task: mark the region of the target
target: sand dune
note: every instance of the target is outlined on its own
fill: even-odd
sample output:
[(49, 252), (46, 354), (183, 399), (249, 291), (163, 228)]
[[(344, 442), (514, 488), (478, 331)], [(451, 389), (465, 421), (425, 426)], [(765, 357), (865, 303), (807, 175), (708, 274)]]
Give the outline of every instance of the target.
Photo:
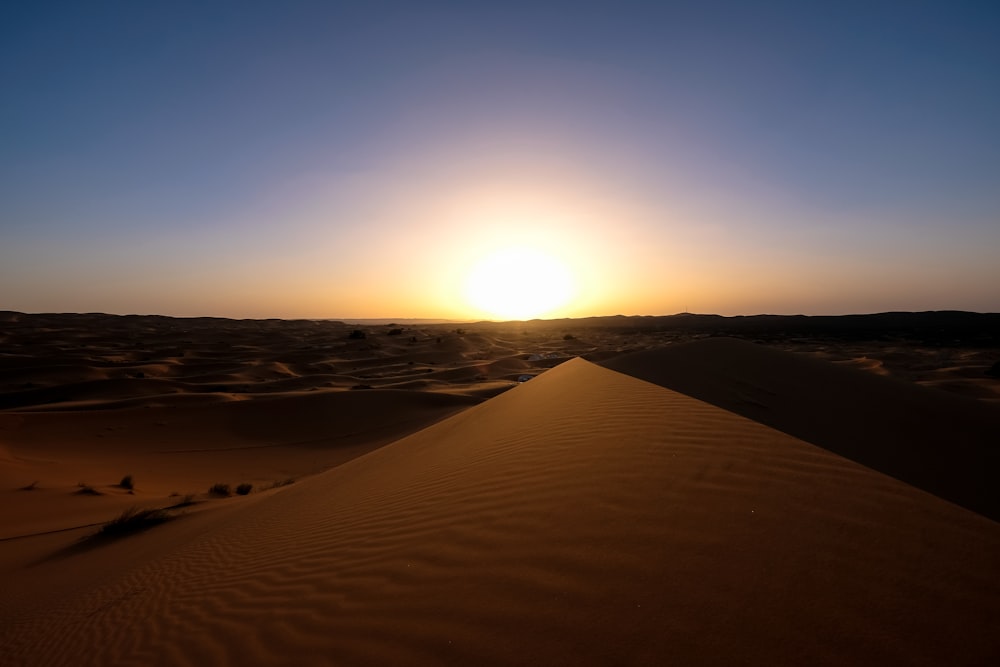
[[(866, 664), (985, 665), (1000, 658), (994, 620), (1000, 616), (1000, 525), (829, 451), (689, 396), (577, 359), (560, 365), (519, 387), (298, 484), (198, 513), (117, 543), (51, 558), (59, 542), (50, 536), (20, 542), (20, 554), (3, 556), (5, 599), (0, 605), (0, 653), (10, 665), (463, 664), (601, 665)], [(690, 367), (692, 384), (721, 393), (731, 370), (742, 379), (740, 400), (765, 398), (816, 370), (797, 355), (767, 356), (768, 385), (746, 375), (761, 362), (756, 350), (707, 340), (708, 357), (723, 356), (722, 368)], [(814, 381), (799, 398), (811, 404), (830, 402), (824, 382)], [(867, 414), (835, 411), (845, 431), (859, 431)], [(633, 371), (650, 367), (632, 358)]]
[(602, 363), (607, 367), (679, 391), (781, 430), (1000, 521), (1000, 406), (968, 399), (902, 381), (783, 352), (731, 338), (715, 338), (620, 356)]
[[(183, 321), (152, 316), (120, 317), (101, 315), (16, 315), (0, 332), (0, 410), (67, 410), (121, 408), (130, 405), (190, 404), (273, 394), (360, 387), (405, 388), (420, 380), (428, 388), (481, 398), (495, 395), (511, 387), (522, 372), (544, 371), (556, 362), (537, 353), (552, 352), (564, 357), (582, 347), (579, 342), (546, 335), (541, 337), (490, 326), (483, 334), (440, 326), (400, 327), (357, 327), (337, 322), (297, 321), (244, 321), (198, 318)], [(582, 351), (594, 349), (584, 343)], [(362, 337), (350, 337), (356, 330)]]
[[(789, 664), (994, 664), (1000, 657), (992, 623), (1000, 611), (1000, 529), (996, 485), (999, 382), (983, 374), (993, 360), (974, 326), (967, 333), (972, 346), (946, 349), (938, 316), (905, 345), (897, 326), (890, 341), (803, 339), (774, 333), (791, 320), (705, 321), (712, 327), (744, 325), (776, 339), (770, 348), (718, 337), (680, 344), (705, 333), (659, 330), (644, 318), (462, 325), (366, 326), (338, 322), (0, 314), (0, 665), (403, 664)], [(174, 520), (119, 540), (87, 538), (127, 506), (165, 507), (186, 495), (195, 503), (169, 511)], [(249, 496), (217, 499), (205, 491), (217, 483), (254, 483)], [(116, 484), (126, 472), (136, 478), (133, 490)]]
[[(168, 505), (170, 494), (204, 493), (213, 483), (252, 483), (259, 486), (316, 473), (360, 455), (480, 401), (463, 395), (391, 390), (357, 392), (330, 391), (283, 395), (253, 400), (228, 400), (190, 405), (170, 403), (151, 408), (145, 399), (137, 399), (142, 405), (117, 409), (0, 413), (0, 439), (8, 456), (0, 475), (0, 534), (1, 538), (72, 527), (106, 520), (131, 504)], [(101, 495), (97, 497), (74, 498), (79, 481), (91, 484)], [(130, 494), (115, 486), (126, 473), (134, 475), (139, 486)], [(20, 489), (37, 479), (39, 485), (28, 494)]]

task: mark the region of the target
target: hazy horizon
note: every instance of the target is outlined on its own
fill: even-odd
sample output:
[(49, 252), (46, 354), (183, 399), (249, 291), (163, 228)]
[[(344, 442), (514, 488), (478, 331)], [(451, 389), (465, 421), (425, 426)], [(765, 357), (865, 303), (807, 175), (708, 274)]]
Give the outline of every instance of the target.
[(688, 316), (736, 318), (771, 317), (851, 317), (892, 314), (967, 313), (982, 315), (1000, 314), (990, 311), (967, 311), (951, 309), (934, 309), (923, 311), (893, 311), (826, 313), (782, 313), (772, 312), (727, 314), (703, 312), (651, 313), (617, 313), (564, 317), (542, 317), (526, 319), (470, 318), (458, 319), (411, 317), (272, 317), (243, 317), (201, 314), (197, 315), (183, 315), (146, 312), (67, 311), (31, 312), (0, 309), (0, 312), (15, 312), (27, 315), (102, 315), (116, 317), (163, 317), (177, 319), (194, 319), (275, 320), (291, 321), (295, 320), (326, 321), (350, 324), (386, 325), (395, 323), (416, 325), (433, 324), (469, 324), (481, 322), (502, 323), (510, 323), (541, 321), (553, 321), (569, 319), (608, 318), (654, 318)]
[(0, 70), (6, 93), (0, 112), (0, 309), (28, 312), (97, 312), (291, 319), (412, 318), (461, 320), (582, 317), (623, 313), (838, 314), (939, 310), (1000, 311), (1000, 86), (1000, 5), (980, 2), (533, 2), (475, 3), (386, 1), (368, 3), (24, 3), (7, 11), (0, 33)]

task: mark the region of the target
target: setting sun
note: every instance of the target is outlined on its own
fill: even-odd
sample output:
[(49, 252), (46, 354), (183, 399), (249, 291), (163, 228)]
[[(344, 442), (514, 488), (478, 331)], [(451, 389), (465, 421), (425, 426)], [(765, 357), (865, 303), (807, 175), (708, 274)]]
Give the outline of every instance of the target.
[(569, 269), (562, 261), (551, 255), (535, 248), (525, 247), (511, 247), (492, 252), (475, 264), (465, 280), (465, 296), (470, 305), (489, 316), (505, 319), (529, 319), (549, 314), (556, 309), (567, 304), (574, 295), (575, 287), (573, 277)]

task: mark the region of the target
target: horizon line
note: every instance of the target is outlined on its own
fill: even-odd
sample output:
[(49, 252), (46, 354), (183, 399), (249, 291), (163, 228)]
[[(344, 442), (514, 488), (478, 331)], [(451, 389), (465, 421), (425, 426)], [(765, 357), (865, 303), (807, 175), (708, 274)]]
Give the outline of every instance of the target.
[(0, 309), (0, 313), (7, 313), (32, 316), (61, 316), (82, 315), (117, 317), (156, 317), (172, 319), (214, 319), (240, 321), (298, 321), (389, 324), (393, 323), (440, 324), (452, 323), (463, 324), (490, 323), (494, 324), (544, 322), (554, 322), (572, 320), (623, 318), (699, 317), (738, 318), (769, 317), (858, 317), (897, 314), (918, 314), (941, 313), (987, 315), (996, 315), (1000, 312), (947, 309), (919, 310), (894, 310), (870, 312), (853, 312), (816, 314), (763, 312), (749, 314), (723, 315), (716, 313), (696, 313), (687, 311), (662, 314), (622, 314), (572, 316), (547, 318), (511, 319), (467, 318), (463, 319), (436, 317), (237, 317), (217, 315), (171, 315), (156, 313), (116, 313), (100, 311), (48, 311), (34, 312)]

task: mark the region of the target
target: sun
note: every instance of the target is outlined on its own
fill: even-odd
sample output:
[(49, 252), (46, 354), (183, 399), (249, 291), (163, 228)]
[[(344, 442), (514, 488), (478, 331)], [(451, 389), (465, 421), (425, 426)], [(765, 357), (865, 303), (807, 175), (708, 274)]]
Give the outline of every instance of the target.
[(501, 319), (530, 319), (543, 316), (568, 303), (574, 295), (575, 287), (573, 276), (566, 264), (552, 255), (536, 248), (519, 246), (496, 250), (485, 256), (473, 266), (465, 281), (465, 297), (469, 304), (483, 313)]

